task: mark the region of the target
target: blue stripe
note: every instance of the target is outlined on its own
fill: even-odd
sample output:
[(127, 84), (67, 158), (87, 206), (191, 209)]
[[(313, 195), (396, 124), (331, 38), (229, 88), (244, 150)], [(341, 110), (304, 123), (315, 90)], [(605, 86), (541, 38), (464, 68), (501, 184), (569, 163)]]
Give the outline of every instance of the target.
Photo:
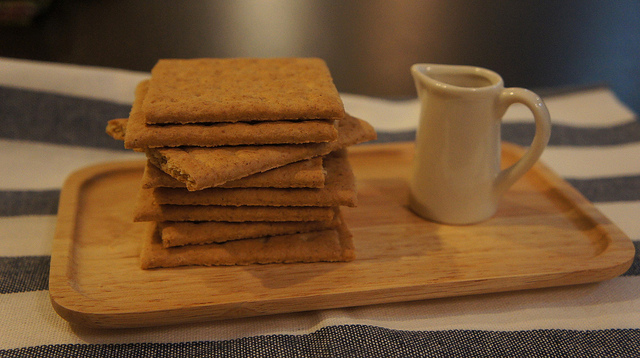
[(48, 289), (48, 284), (50, 261), (50, 256), (23, 256), (21, 257), (0, 257), (0, 294), (14, 293), (36, 291)]
[(633, 242), (635, 249), (635, 254), (634, 259), (630, 268), (621, 276), (640, 276), (640, 241), (633, 241)]
[(5, 216), (38, 215), (55, 215), (57, 212), (60, 193), (60, 190), (43, 190), (41, 191), (0, 191), (0, 217)]
[(93, 99), (83, 98), (5, 87), (0, 86), (0, 138), (37, 141), (50, 143), (124, 150), (122, 142), (114, 140), (105, 133), (105, 128), (108, 120), (116, 118), (128, 117), (131, 106)]
[(300, 335), (274, 335), (250, 337), (223, 341), (207, 341), (176, 343), (83, 344), (47, 345), (1, 351), (6, 357), (29, 356), (43, 356), (66, 357), (72, 356), (93, 357), (141, 357), (145, 356), (162, 357), (280, 357), (499, 357), (634, 357), (640, 350), (640, 329), (618, 329), (583, 331), (554, 329), (542, 330), (514, 331), (449, 330), (441, 331), (404, 331), (364, 325), (343, 325), (322, 328), (312, 333)]
[(377, 139), (373, 141), (365, 143), (366, 144), (384, 143), (401, 142), (410, 142), (415, 140), (416, 131), (389, 132), (382, 132), (378, 131), (377, 134)]
[[(106, 124), (109, 119), (128, 117), (130, 105), (122, 104), (106, 101), (0, 86), (0, 137), (5, 138), (114, 149), (123, 149), (122, 143), (114, 140), (105, 133)], [(591, 146), (596, 145), (614, 145), (640, 141), (640, 123), (636, 121), (616, 126), (600, 128), (583, 128), (554, 124), (550, 140), (551, 145)], [(502, 125), (503, 139), (525, 146), (530, 144), (535, 129), (533, 123), (506, 123)], [(415, 137), (414, 130), (398, 133), (379, 133), (379, 139), (375, 142), (412, 141)]]
[(640, 201), (640, 175), (629, 176), (605, 178), (583, 179), (568, 179), (566, 180), (592, 202), (605, 202), (628, 201)]
[[(549, 141), (549, 145), (560, 146), (594, 146), (617, 145), (626, 144), (640, 141), (640, 122), (634, 121), (629, 123), (608, 127), (592, 127), (586, 128), (569, 126), (556, 124), (552, 125), (551, 136)], [(524, 146), (529, 146), (533, 138), (535, 131), (535, 125), (532, 123), (509, 123), (501, 125), (502, 135), (502, 139)]]
[[(595, 128), (588, 128), (574, 127), (556, 124), (552, 126), (551, 135), (548, 145), (559, 146), (594, 146), (617, 145), (626, 144), (640, 141), (640, 122), (636, 121), (611, 127)], [(502, 139), (525, 147), (530, 145), (535, 132), (535, 125), (532, 123), (506, 123), (501, 126), (502, 134)], [(402, 132), (378, 132), (378, 139), (372, 143), (381, 143), (405, 141), (411, 141), (415, 140), (415, 131), (404, 131)]]

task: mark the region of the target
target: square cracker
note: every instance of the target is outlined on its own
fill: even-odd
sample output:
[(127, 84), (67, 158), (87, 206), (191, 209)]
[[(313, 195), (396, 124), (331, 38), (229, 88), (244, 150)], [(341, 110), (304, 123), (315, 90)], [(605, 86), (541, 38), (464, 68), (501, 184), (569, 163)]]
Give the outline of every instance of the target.
[(338, 134), (338, 140), (333, 142), (301, 144), (253, 146), (219, 147), (211, 148), (192, 147), (174, 148), (149, 148), (146, 152), (148, 159), (155, 165), (178, 180), (185, 183), (188, 190), (198, 190), (218, 186), (227, 182), (285, 165), (294, 162), (318, 156), (325, 155), (335, 150), (359, 143), (375, 139), (376, 134), (373, 128), (367, 122), (347, 115), (344, 120), (339, 121)]
[(219, 244), (193, 245), (163, 249), (156, 223), (151, 223), (140, 254), (141, 267), (145, 269), (184, 266), (242, 265), (257, 264), (313, 262), (330, 262), (351, 261), (355, 259), (355, 251), (351, 234), (342, 220), (340, 226), (336, 229), (317, 231), (306, 233), (277, 236), (264, 238), (237, 240)]
[(272, 58), (268, 59), (236, 58), (218, 59), (210, 58), (198, 59), (162, 59), (152, 69), (148, 94), (144, 99), (142, 110), (147, 114), (147, 123), (180, 123), (258, 121), (290, 119), (341, 119), (344, 115), (344, 107), (326, 64), (321, 58)]
[(149, 81), (143, 81), (136, 87), (136, 97), (129, 117), (124, 127), (125, 131), (124, 135), (125, 149), (138, 149), (152, 147), (162, 147), (195, 146), (210, 147), (230, 145), (247, 145), (330, 142), (337, 139), (337, 131), (332, 120), (280, 121), (273, 121), (195, 124), (173, 124), (155, 125), (146, 123), (146, 115), (142, 110), (142, 103), (147, 93)]
[(289, 221), (325, 221), (332, 220), (335, 213), (332, 207), (299, 207), (241, 206), (188, 205), (160, 205), (156, 203), (151, 192), (147, 190), (139, 190), (134, 210), (134, 222), (153, 221), (215, 221), (236, 222), (259, 221), (272, 221), (276, 222)]
[(357, 201), (355, 179), (346, 154), (346, 149), (328, 154), (324, 159), (324, 165), (327, 172), (324, 188), (212, 188), (195, 191), (189, 191), (183, 188), (158, 188), (141, 190), (153, 190), (154, 199), (159, 204), (186, 205), (213, 205), (236, 206), (356, 206)]
[[(258, 173), (222, 184), (217, 187), (230, 188), (320, 188), (324, 187), (325, 177), (325, 171), (323, 165), (323, 157), (315, 157), (310, 159), (292, 163), (260, 173)], [(169, 188), (186, 188), (185, 183), (181, 182), (167, 174), (148, 161), (147, 161), (142, 179), (142, 188), (149, 188), (165, 187)]]
[(163, 248), (188, 245), (196, 245), (214, 243), (220, 243), (235, 240), (292, 234), (331, 229), (335, 229), (339, 223), (337, 214), (332, 221), (325, 221), (287, 222), (215, 222), (211, 221), (197, 222), (158, 222)]

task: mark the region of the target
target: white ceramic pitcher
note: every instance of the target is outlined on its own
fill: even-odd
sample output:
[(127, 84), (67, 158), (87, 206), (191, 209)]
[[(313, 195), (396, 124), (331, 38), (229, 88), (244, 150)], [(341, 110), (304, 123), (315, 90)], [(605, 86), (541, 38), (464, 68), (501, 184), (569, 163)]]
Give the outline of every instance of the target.
[[(425, 219), (447, 224), (468, 224), (480, 222), (495, 215), (499, 199), (510, 186), (536, 163), (548, 142), (550, 134), (550, 116), (545, 104), (535, 93), (523, 88), (504, 88), (503, 79), (496, 73), (486, 69), (469, 66), (426, 64), (416, 64), (411, 67), (421, 105), (420, 121), (416, 137), (416, 151), (410, 183), (410, 206), (413, 211)], [(530, 109), (535, 120), (536, 132), (530, 147), (521, 159), (509, 168), (500, 171), (501, 149), (500, 125), (502, 117), (510, 105), (516, 103), (522, 103)]]

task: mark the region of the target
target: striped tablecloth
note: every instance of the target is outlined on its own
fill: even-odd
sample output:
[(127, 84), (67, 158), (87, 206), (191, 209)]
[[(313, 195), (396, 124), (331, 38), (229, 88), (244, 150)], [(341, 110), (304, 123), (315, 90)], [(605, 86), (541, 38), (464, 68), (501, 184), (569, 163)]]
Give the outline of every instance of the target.
[[(640, 356), (640, 263), (637, 258), (627, 273), (610, 281), (585, 285), (288, 314), (180, 326), (117, 330), (97, 330), (70, 325), (55, 313), (48, 298), (48, 273), (58, 200), (63, 181), (73, 171), (95, 163), (140, 158), (104, 134), (106, 120), (128, 115), (135, 85), (149, 74), (117, 70), (0, 59), (0, 356), (116, 356), (120, 357), (167, 356), (421, 356)], [(617, 100), (611, 90), (602, 87), (545, 96), (553, 121), (551, 141), (541, 160), (576, 187), (632, 239), (637, 249), (640, 239), (640, 125), (637, 116)], [(379, 132), (379, 142), (412, 140), (419, 112), (418, 100), (390, 101), (346, 94), (342, 95), (348, 112), (371, 122)], [(534, 131), (528, 110), (515, 106), (508, 111), (503, 128), (503, 139), (527, 146)]]

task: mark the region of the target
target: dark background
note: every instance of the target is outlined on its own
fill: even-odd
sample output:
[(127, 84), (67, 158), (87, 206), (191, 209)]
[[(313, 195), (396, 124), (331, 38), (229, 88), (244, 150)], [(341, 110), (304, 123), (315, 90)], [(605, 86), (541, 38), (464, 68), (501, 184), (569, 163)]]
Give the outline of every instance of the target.
[(158, 58), (318, 56), (326, 59), (339, 91), (391, 98), (403, 98), (416, 96), (409, 70), (412, 63), (444, 63), (478, 65), (500, 72), (507, 86), (525, 87), (541, 91), (551, 88), (606, 84), (612, 88), (621, 100), (640, 114), (640, 1), (573, 1), (551, 0), (538, 1), (404, 0), (281, 0), (277, 1), (239, 0), (213, 1), (139, 0), (52, 0), (29, 24), (0, 26), (0, 56), (149, 71)]

